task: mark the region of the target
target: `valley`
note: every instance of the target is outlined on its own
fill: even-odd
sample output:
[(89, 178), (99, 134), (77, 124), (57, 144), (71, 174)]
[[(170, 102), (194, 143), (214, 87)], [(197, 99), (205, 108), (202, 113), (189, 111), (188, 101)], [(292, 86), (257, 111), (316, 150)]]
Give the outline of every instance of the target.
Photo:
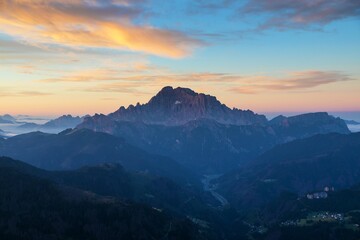
[(204, 175), (202, 181), (201, 181), (203, 185), (204, 191), (210, 192), (212, 196), (220, 202), (222, 207), (224, 207), (229, 204), (228, 203), (227, 199), (222, 196), (218, 193), (216, 191), (216, 187), (212, 185), (211, 186), (211, 181), (215, 179), (220, 177), (222, 175)]

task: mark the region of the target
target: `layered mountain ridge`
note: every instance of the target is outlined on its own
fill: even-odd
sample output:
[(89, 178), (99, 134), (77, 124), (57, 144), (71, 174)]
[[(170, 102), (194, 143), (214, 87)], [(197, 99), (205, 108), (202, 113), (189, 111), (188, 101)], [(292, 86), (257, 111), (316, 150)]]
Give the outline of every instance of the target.
[(344, 120), (331, 116), (325, 112), (308, 113), (289, 117), (285, 117), (281, 115), (269, 121), (264, 115), (257, 114), (250, 110), (242, 110), (235, 108), (232, 109), (221, 103), (216, 97), (202, 93), (198, 93), (188, 88), (183, 88), (179, 87), (175, 88), (168, 86), (161, 89), (155, 96), (150, 99), (148, 103), (132, 105), (126, 108), (122, 106), (116, 111), (108, 115), (96, 114), (92, 117), (84, 117), (84, 121), (78, 125), (83, 126), (94, 124), (105, 125), (109, 128), (113, 127), (113, 121), (118, 122), (140, 122), (149, 125), (180, 126), (190, 122), (205, 119), (212, 120), (221, 124), (242, 126), (247, 125), (254, 125), (275, 127), (281, 129), (305, 127), (311, 128), (318, 133), (336, 132), (343, 133), (350, 133)]
[(53, 133), (58, 132), (69, 128), (73, 128), (82, 122), (84, 118), (89, 116), (80, 117), (78, 116), (66, 115), (64, 115), (49, 121), (43, 124), (29, 123), (25, 123), (17, 127), (20, 129), (31, 131), (36, 131), (55, 132)]

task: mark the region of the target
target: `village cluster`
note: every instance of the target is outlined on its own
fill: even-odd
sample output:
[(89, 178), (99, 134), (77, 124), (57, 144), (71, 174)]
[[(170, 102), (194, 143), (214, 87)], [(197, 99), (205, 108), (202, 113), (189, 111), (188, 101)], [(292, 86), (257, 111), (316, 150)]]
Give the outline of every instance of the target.
[(330, 187), (326, 186), (323, 191), (311, 193), (309, 193), (306, 195), (307, 199), (311, 199), (309, 200), (316, 199), (326, 199), (328, 196), (328, 192), (332, 192), (335, 191), (334, 187)]

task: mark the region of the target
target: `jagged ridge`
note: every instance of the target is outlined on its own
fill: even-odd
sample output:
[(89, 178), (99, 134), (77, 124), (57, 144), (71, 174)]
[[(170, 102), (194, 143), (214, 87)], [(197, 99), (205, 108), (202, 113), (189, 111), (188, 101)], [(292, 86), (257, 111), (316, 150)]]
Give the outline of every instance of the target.
[(109, 115), (112, 119), (126, 121), (142, 121), (149, 124), (180, 125), (184, 124), (190, 121), (205, 118), (214, 120), (220, 123), (240, 125), (261, 124), (265, 124), (267, 121), (265, 116), (256, 114), (249, 110), (230, 109), (219, 101), (214, 96), (197, 93), (190, 89), (186, 88), (173, 88), (168, 86), (164, 88), (146, 104), (138, 104), (135, 106), (131, 105), (127, 108), (121, 107), (115, 112)]

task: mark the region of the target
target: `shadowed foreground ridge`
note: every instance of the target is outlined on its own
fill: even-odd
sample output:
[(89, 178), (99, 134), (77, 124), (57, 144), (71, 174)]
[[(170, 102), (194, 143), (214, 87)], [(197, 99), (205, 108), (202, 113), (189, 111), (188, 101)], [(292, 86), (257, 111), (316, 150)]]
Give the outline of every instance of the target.
[[(197, 232), (197, 228), (187, 220), (176, 219), (144, 205), (121, 201), (114, 198), (101, 197), (91, 193), (72, 188), (58, 186), (51, 182), (32, 175), (26, 174), (13, 167), (19, 164), (14, 163), (12, 167), (0, 167), (0, 239), (77, 239), (81, 240), (86, 239), (204, 239)], [(0, 161), (9, 161), (9, 159), (0, 158)]]

